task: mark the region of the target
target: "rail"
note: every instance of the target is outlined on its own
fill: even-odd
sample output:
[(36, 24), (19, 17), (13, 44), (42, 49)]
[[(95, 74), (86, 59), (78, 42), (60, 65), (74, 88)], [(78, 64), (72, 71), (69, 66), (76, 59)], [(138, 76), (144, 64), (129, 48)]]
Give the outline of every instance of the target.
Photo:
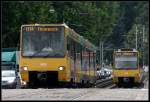
[(108, 88), (112, 88), (116, 86), (113, 84), (113, 82), (112, 78), (106, 78), (108, 79), (98, 80), (97, 81), (94, 86), (94, 87), (99, 88), (106, 88), (104, 87)]

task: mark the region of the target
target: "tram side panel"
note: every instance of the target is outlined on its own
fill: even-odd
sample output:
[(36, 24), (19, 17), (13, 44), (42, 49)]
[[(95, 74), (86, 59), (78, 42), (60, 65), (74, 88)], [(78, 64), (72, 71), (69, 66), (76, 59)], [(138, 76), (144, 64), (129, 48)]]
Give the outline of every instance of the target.
[(67, 37), (67, 48), (69, 56), (70, 61), (69, 64), (70, 62), (70, 67), (71, 73), (70, 80), (72, 80), (77, 83), (82, 83), (82, 82), (86, 83), (89, 82), (94, 83), (96, 79), (95, 74), (95, 72), (96, 68), (94, 68), (94, 64), (96, 60), (94, 60), (94, 58), (95, 54), (93, 53), (91, 53), (91, 56), (88, 50), (83, 46), (71, 39), (72, 38)]

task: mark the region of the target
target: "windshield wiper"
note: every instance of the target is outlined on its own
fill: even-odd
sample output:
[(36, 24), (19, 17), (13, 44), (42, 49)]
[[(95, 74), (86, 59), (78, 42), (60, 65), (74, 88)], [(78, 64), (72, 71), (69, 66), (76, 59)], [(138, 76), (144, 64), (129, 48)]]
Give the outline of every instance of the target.
[(57, 53), (49, 53), (46, 55), (42, 57), (54, 57), (61, 56), (61, 54)]
[(40, 51), (38, 51), (36, 52), (30, 56), (28, 57), (34, 57), (38, 55), (38, 54), (42, 52)]
[(54, 53), (49, 52), (45, 55), (41, 57), (46, 57), (53, 56)]
[(53, 56), (61, 56), (61, 54), (57, 53)]

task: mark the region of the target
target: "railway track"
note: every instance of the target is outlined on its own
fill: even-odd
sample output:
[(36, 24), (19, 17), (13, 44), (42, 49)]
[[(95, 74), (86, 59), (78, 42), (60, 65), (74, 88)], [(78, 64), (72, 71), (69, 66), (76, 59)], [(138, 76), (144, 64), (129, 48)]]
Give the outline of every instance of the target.
[(97, 88), (107, 88), (112, 89), (110, 88), (115, 88), (116, 86), (113, 82), (112, 78), (108, 78), (108, 79), (99, 80), (95, 83), (94, 87)]

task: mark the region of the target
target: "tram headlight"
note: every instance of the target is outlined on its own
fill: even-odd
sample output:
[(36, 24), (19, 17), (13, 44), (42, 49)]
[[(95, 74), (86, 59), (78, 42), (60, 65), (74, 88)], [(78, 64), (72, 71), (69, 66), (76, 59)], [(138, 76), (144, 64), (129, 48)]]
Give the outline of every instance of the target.
[(25, 85), (28, 84), (24, 81), (20, 82), (23, 84), (21, 85)]
[(60, 66), (58, 69), (61, 71), (65, 69), (64, 66)]
[(27, 66), (23, 66), (21, 69), (23, 70), (21, 71), (27, 71), (28, 69), (28, 67)]

